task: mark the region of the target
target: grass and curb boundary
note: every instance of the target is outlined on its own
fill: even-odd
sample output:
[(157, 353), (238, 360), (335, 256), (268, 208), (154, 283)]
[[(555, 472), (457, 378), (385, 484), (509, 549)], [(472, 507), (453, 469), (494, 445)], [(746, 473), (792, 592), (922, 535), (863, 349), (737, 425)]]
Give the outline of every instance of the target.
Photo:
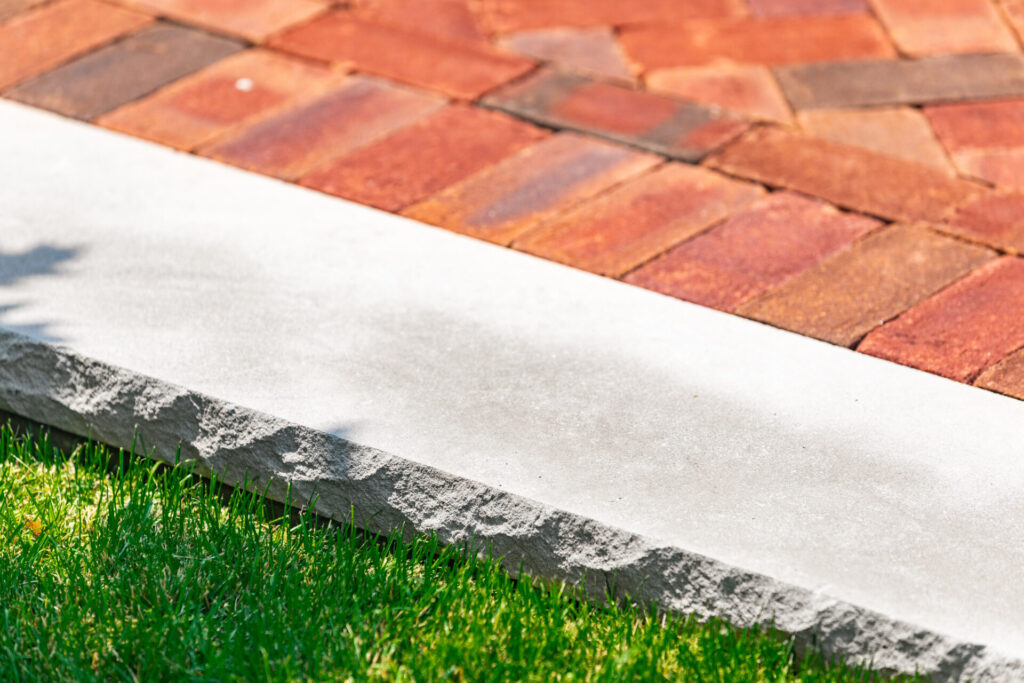
[(272, 504), (260, 493), (226, 487), (215, 479), (200, 485), (189, 464), (168, 466), (22, 423), (19, 436), (8, 426), (0, 428), (0, 568), (0, 657), (1, 680), (575, 680), (874, 681), (883, 677), (865, 668), (829, 662), (813, 649), (797, 656), (791, 640), (767, 628), (739, 630), (714, 620), (708, 622), (620, 603), (596, 604), (583, 598), (580, 588), (508, 575), (494, 559), (465, 547), (443, 546), (431, 535), (404, 540), (399, 530), (383, 538), (347, 524), (326, 523), (303, 511)]

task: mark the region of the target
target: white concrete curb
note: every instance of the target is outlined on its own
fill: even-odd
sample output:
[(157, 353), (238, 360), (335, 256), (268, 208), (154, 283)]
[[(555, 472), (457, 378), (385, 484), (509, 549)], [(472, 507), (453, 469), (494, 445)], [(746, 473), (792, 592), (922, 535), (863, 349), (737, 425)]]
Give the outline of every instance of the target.
[(0, 334), (0, 409), (125, 446), (135, 423), (163, 458), (180, 442), (211, 469), (294, 481), (300, 492), (321, 491), (320, 513), (347, 518), (350, 504), (376, 529), (402, 521), (454, 541), (475, 535), (539, 574), (562, 578), (615, 574), (618, 588), (675, 609), (722, 616), (741, 626), (772, 617), (786, 631), (806, 636), (816, 630), (826, 650), (899, 671), (923, 670), (943, 679), (1006, 680), (1024, 677), (1024, 584), (1017, 579), (1024, 562), (1024, 450), (1019, 439), (1023, 403), (660, 296), (12, 104), (0, 104), (0, 326), (12, 331)]

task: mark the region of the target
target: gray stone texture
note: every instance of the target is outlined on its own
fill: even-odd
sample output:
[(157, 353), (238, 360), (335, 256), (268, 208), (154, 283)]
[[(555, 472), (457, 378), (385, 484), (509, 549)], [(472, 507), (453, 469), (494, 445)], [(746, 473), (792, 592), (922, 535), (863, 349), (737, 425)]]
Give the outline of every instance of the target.
[[(474, 535), (536, 573), (557, 578), (613, 577), (617, 588), (672, 609), (721, 616), (741, 626), (769, 619), (806, 642), (815, 632), (826, 651), (898, 671), (923, 670), (941, 679), (1010, 680), (1024, 678), (1024, 586), (1015, 580), (1024, 559), (1024, 469), (1019, 437), (1023, 403), (244, 172), (9, 103), (0, 103), (0, 158), (20, 160), (0, 170), (0, 388), (0, 409), (118, 445), (127, 445), (135, 426), (159, 458), (177, 448), (236, 483), (243, 475), (294, 483), (300, 495), (320, 492), (319, 513), (345, 518), (355, 504), (357, 519), (377, 529), (400, 523), (456, 542)], [(103, 158), (104, 174), (89, 172)]]

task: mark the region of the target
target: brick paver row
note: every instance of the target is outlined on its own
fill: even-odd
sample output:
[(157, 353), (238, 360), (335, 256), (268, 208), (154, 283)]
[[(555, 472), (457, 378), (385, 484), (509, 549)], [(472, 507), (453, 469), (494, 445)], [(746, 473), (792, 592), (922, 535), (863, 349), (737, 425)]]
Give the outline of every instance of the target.
[(426, 0), (0, 0), (0, 95), (568, 265), (1024, 399), (1024, 34), (1023, 0)]

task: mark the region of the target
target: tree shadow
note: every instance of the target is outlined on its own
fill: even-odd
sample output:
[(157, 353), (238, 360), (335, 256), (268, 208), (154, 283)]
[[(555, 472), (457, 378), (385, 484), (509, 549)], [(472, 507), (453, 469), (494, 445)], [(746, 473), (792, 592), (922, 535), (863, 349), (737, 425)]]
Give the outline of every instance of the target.
[[(22, 252), (0, 252), (0, 287), (9, 286), (27, 278), (57, 274), (62, 265), (79, 255), (82, 250), (78, 248), (58, 247), (47, 245), (39, 245)], [(0, 325), (9, 330), (18, 332), (36, 340), (52, 343), (58, 343), (64, 340), (50, 332), (50, 322), (14, 323), (7, 319), (10, 313), (24, 307), (22, 303), (15, 302), (0, 306)]]

